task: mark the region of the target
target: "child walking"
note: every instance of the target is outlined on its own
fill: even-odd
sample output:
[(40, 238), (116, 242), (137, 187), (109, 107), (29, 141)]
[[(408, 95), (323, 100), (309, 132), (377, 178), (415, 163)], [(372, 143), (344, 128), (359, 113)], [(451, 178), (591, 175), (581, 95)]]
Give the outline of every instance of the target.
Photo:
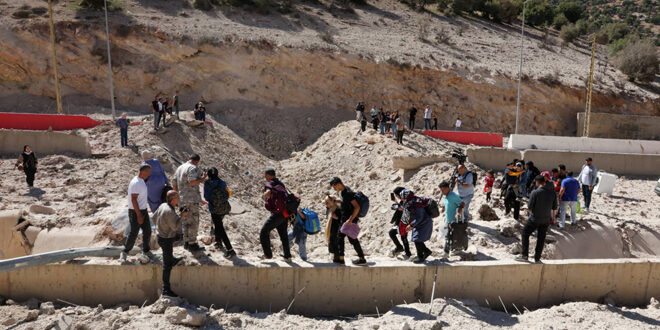
[(484, 179), (484, 183), (485, 183), (484, 187), (484, 191), (486, 194), (486, 201), (490, 203), (491, 197), (491, 195), (494, 184), (495, 179), (493, 170), (488, 170), (487, 175)]

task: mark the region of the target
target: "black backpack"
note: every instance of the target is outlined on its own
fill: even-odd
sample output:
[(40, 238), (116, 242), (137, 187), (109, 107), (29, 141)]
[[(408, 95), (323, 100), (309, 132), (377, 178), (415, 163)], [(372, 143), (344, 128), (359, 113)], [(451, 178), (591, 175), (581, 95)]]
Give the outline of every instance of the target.
[(478, 182), (478, 176), (476, 172), (466, 171), (467, 172), (463, 175), (463, 179), (464, 178), (469, 174), (471, 173), (473, 177), (472, 184), (473, 187), (477, 187), (476, 186)]
[(434, 199), (430, 198), (428, 201), (427, 205), (425, 208), (425, 210), (430, 217), (431, 215), (431, 218), (437, 218), (440, 214), (438, 204)]
[(213, 214), (225, 215), (231, 213), (231, 206), (228, 200), (229, 198), (229, 194), (226, 188), (226, 184), (223, 185), (224, 182), (221, 179), (220, 182), (216, 187), (214, 187), (211, 193), (211, 204), (213, 208)]

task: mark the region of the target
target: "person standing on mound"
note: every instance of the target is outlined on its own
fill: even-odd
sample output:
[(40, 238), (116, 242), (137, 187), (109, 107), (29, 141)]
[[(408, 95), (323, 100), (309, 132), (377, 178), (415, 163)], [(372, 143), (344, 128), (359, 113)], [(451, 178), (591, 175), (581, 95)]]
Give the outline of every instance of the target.
[(29, 145), (25, 145), (22, 152), (19, 156), (18, 161), (14, 164), (16, 169), (24, 171), (26, 176), (26, 180), (28, 187), (32, 188), (34, 183), (35, 177), (37, 170), (37, 165), (38, 161), (34, 153)]

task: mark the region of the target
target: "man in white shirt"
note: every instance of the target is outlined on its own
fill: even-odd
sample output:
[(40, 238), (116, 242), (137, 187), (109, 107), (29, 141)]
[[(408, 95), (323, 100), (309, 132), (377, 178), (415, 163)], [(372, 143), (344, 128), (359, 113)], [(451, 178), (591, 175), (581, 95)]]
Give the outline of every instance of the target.
[(427, 106), (424, 112), (424, 124), (425, 130), (429, 130), (432, 128), (431, 123), (432, 111), (429, 106)]
[(461, 118), (457, 118), (455, 125), (455, 130), (457, 131), (461, 130), (462, 121), (459, 119)]
[(148, 190), (145, 181), (150, 175), (151, 171), (150, 165), (144, 163), (140, 165), (139, 174), (132, 179), (129, 184), (127, 197), (128, 203), (128, 213), (130, 225), (130, 232), (126, 242), (124, 250), (120, 253), (120, 261), (125, 262), (128, 254), (132, 249), (134, 245), (140, 229), (142, 229), (143, 234), (142, 253), (138, 255), (138, 260), (144, 263), (148, 262), (151, 254), (150, 249), (151, 226), (148, 211)]
[(201, 203), (203, 203), (199, 189), (199, 185), (206, 180), (207, 174), (197, 167), (201, 159), (199, 155), (195, 154), (189, 157), (189, 161), (179, 166), (175, 172), (173, 182), (173, 189), (179, 193), (180, 200), (179, 204), (184, 212), (187, 211), (186, 215), (182, 217), (184, 248), (192, 253), (204, 249), (197, 242), (197, 237), (199, 226), (199, 208)]
[(579, 181), (582, 187), (582, 192), (584, 200), (584, 212), (589, 214), (589, 210), (591, 203), (592, 191), (594, 186), (596, 182), (597, 174), (597, 170), (592, 164), (592, 157), (585, 158), (585, 163), (582, 167), (581, 171), (578, 177), (578, 181)]

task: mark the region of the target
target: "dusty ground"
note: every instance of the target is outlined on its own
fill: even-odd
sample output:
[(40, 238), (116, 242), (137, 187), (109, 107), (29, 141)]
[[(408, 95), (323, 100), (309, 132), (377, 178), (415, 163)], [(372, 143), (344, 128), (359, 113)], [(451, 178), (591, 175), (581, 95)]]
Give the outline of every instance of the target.
[(466, 329), (508, 327), (516, 329), (656, 329), (660, 324), (660, 305), (654, 298), (646, 308), (630, 308), (592, 303), (579, 302), (567, 303), (549, 308), (510, 314), (479, 306), (473, 300), (434, 299), (432, 312), (429, 316), (429, 304), (415, 303), (395, 306), (386, 314), (340, 318), (312, 318), (296, 315), (289, 315), (283, 310), (277, 313), (242, 312), (238, 309), (228, 310), (189, 305), (180, 299), (161, 299), (150, 306), (144, 306), (82, 307), (76, 307), (60, 303), (40, 303), (34, 300), (20, 305), (10, 301), (12, 305), (0, 306), (0, 324), (15, 329), (108, 329), (185, 329), (191, 326), (199, 326), (203, 329), (306, 329), (433, 329)]

